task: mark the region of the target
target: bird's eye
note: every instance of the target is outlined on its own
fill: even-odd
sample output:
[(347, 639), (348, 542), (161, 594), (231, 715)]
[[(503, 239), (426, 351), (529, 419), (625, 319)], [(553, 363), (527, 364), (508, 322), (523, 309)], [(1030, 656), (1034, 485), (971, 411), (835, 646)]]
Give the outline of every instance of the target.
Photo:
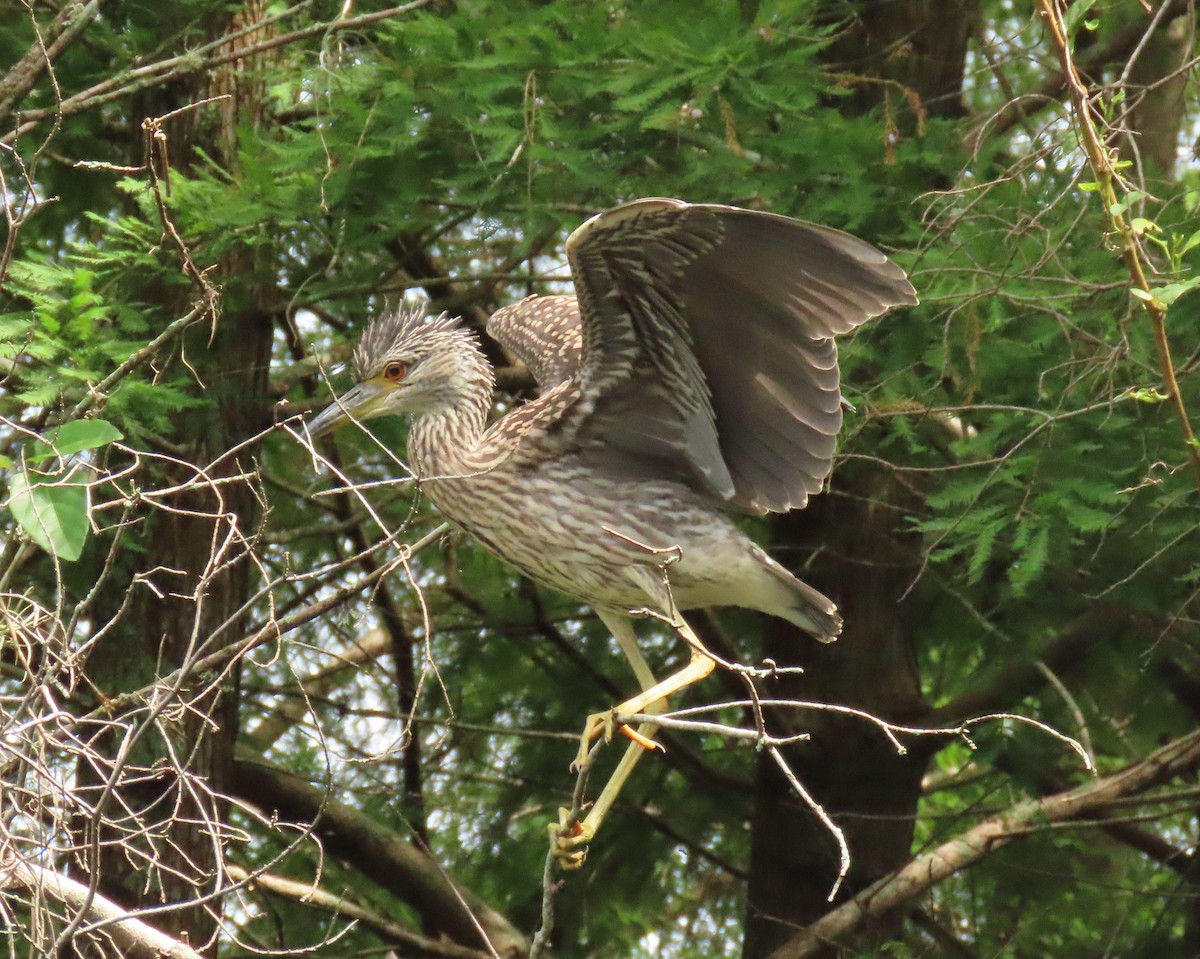
[(397, 362), (394, 362), (387, 365), (384, 370), (384, 375), (386, 379), (393, 382), (401, 380), (404, 376), (407, 369), (405, 365)]

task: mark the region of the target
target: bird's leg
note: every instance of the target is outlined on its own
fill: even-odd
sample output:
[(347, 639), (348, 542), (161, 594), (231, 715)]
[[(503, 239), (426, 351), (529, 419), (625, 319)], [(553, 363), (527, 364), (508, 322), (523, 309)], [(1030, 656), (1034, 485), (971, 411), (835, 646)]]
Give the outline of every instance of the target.
[[(630, 664), (642, 691), (652, 689), (658, 682), (637, 645), (636, 633), (629, 618), (608, 613), (598, 613), (599, 618), (610, 630), (622, 652)], [(586, 768), (590, 754), (597, 739), (603, 734), (604, 741), (610, 741), (614, 731), (614, 714), (620, 707), (591, 715), (587, 718), (579, 749), (571, 768), (575, 770)], [(654, 730), (648, 731), (639, 726), (637, 730), (623, 725), (620, 729), (642, 750), (655, 748), (653, 741)], [(663, 708), (652, 712), (663, 712), (666, 707), (664, 702)]]
[[(617, 728), (615, 715), (650, 712), (647, 707), (708, 676), (719, 662), (707, 649), (693, 631), (675, 605), (668, 589), (663, 594), (663, 608), (670, 611), (664, 614), (648, 607), (633, 613), (656, 618), (673, 628), (688, 645), (692, 653), (689, 663), (675, 674), (657, 682), (636, 645), (636, 636), (627, 619), (601, 615), (601, 619), (610, 629), (632, 665), (642, 687), (642, 693), (604, 712), (592, 714), (588, 717), (572, 770), (585, 768), (594, 745), (602, 735), (604, 743), (610, 741)], [(654, 744), (638, 730), (621, 724), (620, 731), (645, 749), (656, 748)], [(666, 712), (664, 707), (652, 712)]]
[[(703, 645), (677, 611), (673, 609), (673, 626), (687, 642), (692, 651), (689, 663), (667, 679), (657, 682), (637, 647), (635, 634), (628, 620), (602, 616), (628, 658), (643, 688), (643, 692), (605, 713), (589, 717), (577, 762), (586, 763), (593, 739), (603, 730), (611, 737), (615, 714), (658, 714), (667, 710), (667, 697), (710, 674), (716, 665), (715, 660), (706, 653)], [(659, 728), (654, 722), (642, 722), (636, 731), (639, 738), (632, 742), (612, 775), (582, 821), (572, 824), (569, 811), (560, 809), (559, 823), (550, 826), (552, 847), (563, 869), (576, 869), (582, 866), (586, 853), (586, 846), (595, 835), (628, 777), (646, 749), (638, 739), (644, 739), (653, 745), (652, 738)]]
[[(629, 727), (621, 727), (633, 740), (598, 798), (589, 808), (588, 814), (583, 821), (572, 821), (571, 810), (560, 808), (557, 822), (551, 823), (549, 829), (552, 849), (563, 869), (579, 869), (586, 858), (586, 848), (612, 804), (621, 786), (645, 751), (656, 746), (652, 738), (659, 728), (656, 724), (644, 722), (635, 730)], [(610, 630), (630, 664), (641, 688), (646, 691), (657, 685), (657, 680), (639, 649), (635, 630), (627, 617), (597, 612), (600, 618)], [(593, 742), (602, 730), (607, 729), (607, 738), (611, 738), (613, 710), (589, 716), (582, 739), (580, 750), (572, 766), (573, 770), (586, 768)], [(665, 712), (667, 705), (665, 698), (646, 708), (647, 713)]]
[[(659, 611), (646, 608), (631, 614), (655, 616), (678, 631), (686, 624), (674, 602), (667, 572), (681, 557), (680, 546), (661, 548), (642, 543), (605, 526), (605, 531), (624, 543), (635, 546), (656, 560), (654, 567), (635, 565), (625, 569), (626, 575), (656, 601)], [(597, 615), (610, 631), (633, 668), (644, 694), (660, 685), (657, 681), (637, 646), (636, 635), (626, 615), (605, 614), (597, 610)], [(614, 716), (632, 701), (627, 701), (613, 709), (587, 717), (576, 757), (571, 766), (572, 770), (584, 770), (593, 751), (601, 743), (597, 741), (610, 742), (616, 727)], [(619, 728), (623, 734), (644, 749), (660, 748), (640, 730), (622, 724)], [(689, 629), (682, 637), (695, 647), (698, 643)], [(656, 712), (666, 711), (665, 703)]]
[[(665, 699), (684, 688), (707, 677), (716, 666), (716, 661), (704, 652), (702, 647), (692, 646), (690, 662), (675, 673), (607, 712), (595, 714), (589, 717), (577, 761), (586, 760), (591, 741), (603, 734), (606, 740), (610, 739), (616, 725), (615, 716), (620, 715), (656, 713), (665, 712)], [(636, 731), (641, 736), (645, 735), (640, 728)], [(643, 751), (646, 746), (638, 745)], [(655, 705), (663, 708), (652, 709)], [(690, 632), (690, 627), (683, 627)]]

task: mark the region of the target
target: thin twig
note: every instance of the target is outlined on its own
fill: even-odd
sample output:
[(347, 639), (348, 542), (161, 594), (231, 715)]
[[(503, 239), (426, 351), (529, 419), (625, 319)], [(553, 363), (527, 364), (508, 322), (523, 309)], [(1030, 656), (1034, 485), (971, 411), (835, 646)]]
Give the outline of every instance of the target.
[(1167, 306), (1155, 297), (1146, 273), (1136, 232), (1125, 215), (1123, 205), (1119, 203), (1115, 185), (1121, 182), (1110, 150), (1101, 140), (1094, 117), (1090, 94), (1076, 69), (1061, 12), (1061, 0), (1038, 0), (1041, 11), (1060, 59), (1075, 114), (1076, 124), (1088, 163), (1097, 184), (1098, 192), (1111, 230), (1117, 236), (1131, 281), (1131, 286), (1149, 317), (1158, 354), (1164, 390), (1175, 411), (1186, 450), (1191, 463), (1198, 489), (1200, 487), (1200, 450), (1177, 379), (1166, 328)]
[(944, 879), (969, 866), (1026, 832), (1032, 825), (1072, 820), (1105, 806), (1108, 802), (1141, 791), (1167, 778), (1184, 774), (1200, 763), (1200, 731), (1194, 731), (1115, 773), (1049, 797), (1021, 802), (914, 859), (898, 871), (871, 885), (798, 933), (772, 953), (768, 959), (808, 959), (872, 919), (913, 900)]

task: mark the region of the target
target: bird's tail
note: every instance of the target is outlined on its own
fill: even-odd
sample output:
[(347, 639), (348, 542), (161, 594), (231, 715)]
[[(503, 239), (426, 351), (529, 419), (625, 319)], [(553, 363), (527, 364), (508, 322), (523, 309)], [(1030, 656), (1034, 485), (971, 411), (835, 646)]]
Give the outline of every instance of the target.
[(790, 615), (785, 614), (784, 618), (806, 631), (822, 643), (830, 643), (836, 640), (841, 633), (843, 622), (835, 604), (822, 594), (798, 579), (791, 577), (796, 599), (790, 610)]
[(776, 593), (778, 600), (768, 612), (785, 619), (809, 633), (821, 643), (830, 643), (837, 639), (842, 629), (842, 620), (834, 603), (825, 596), (796, 577), (781, 565), (768, 557), (763, 557), (768, 560), (767, 566), (777, 583), (784, 588)]

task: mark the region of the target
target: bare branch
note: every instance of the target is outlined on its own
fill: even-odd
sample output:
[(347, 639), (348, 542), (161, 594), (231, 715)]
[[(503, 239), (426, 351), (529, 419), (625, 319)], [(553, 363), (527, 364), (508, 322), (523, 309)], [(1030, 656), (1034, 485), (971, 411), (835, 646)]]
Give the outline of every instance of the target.
[(359, 811), (329, 799), (326, 792), (291, 774), (259, 762), (240, 759), (234, 763), (233, 787), (243, 800), (290, 821), (310, 823), (330, 854), (349, 860), (370, 880), (398, 896), (461, 945), (475, 949), (484, 948), (501, 959), (527, 955), (528, 944), (524, 937), (506, 918), (469, 891), (456, 884), (432, 858)]
[(249, 889), (257, 888), (278, 896), (355, 921), (377, 933), (388, 942), (404, 947), (406, 954), (422, 959), (483, 959), (488, 953), (433, 940), (343, 897), (335, 895), (314, 884), (298, 882), (272, 873), (248, 870), (231, 864), (226, 871), (232, 880), (245, 883)]
[(837, 942), (869, 920), (914, 900), (940, 881), (973, 864), (1014, 839), (1023, 836), (1033, 826), (1047, 822), (1062, 822), (1101, 810), (1109, 801), (1146, 789), (1162, 781), (1186, 772), (1200, 762), (1200, 731), (1194, 731), (1120, 771), (1059, 794), (1020, 803), (915, 859), (896, 873), (877, 882), (802, 931), (770, 955), (770, 959), (806, 959), (817, 954), (826, 944)]
[[(288, 33), (270, 37), (245, 47), (230, 49), (230, 41), (235, 35), (226, 35), (208, 45), (201, 51), (190, 51), (153, 64), (134, 68), (61, 101), (53, 108), (27, 111), (24, 122), (0, 138), (0, 144), (11, 144), (49, 118), (64, 117), (125, 97), (142, 90), (163, 84), (173, 79), (205, 71), (217, 66), (316, 36), (351, 30), (413, 11), (429, 5), (434, 0), (412, 0), (412, 2), (355, 17), (319, 23)], [(279, 17), (271, 17), (253, 24), (243, 32), (257, 30)]]
[(110, 943), (116, 954), (131, 959), (202, 959), (201, 955), (185, 944), (168, 936), (129, 913), (110, 900), (91, 890), (88, 886), (40, 866), (16, 859), (10, 848), (4, 858), (12, 858), (11, 862), (0, 864), (0, 889), (21, 891), (25, 894), (54, 900), (75, 914), (83, 915), (84, 925), (75, 933), (75, 937), (97, 937)]

